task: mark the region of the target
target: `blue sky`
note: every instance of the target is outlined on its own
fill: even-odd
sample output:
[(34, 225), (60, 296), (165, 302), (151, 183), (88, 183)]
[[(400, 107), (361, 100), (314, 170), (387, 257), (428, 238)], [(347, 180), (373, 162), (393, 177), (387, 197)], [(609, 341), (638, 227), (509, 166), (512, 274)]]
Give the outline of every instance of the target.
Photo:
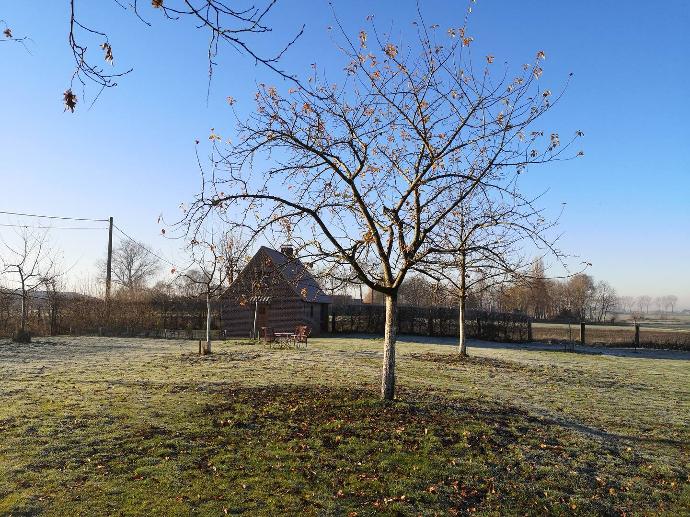
[[(507, 61), (512, 68), (531, 61), (538, 49), (547, 52), (543, 82), (554, 90), (574, 73), (566, 97), (547, 119), (548, 127), (567, 135), (582, 128), (584, 159), (530, 170), (524, 188), (533, 193), (548, 190), (541, 203), (555, 213), (565, 201), (567, 209), (561, 220), (562, 248), (593, 263), (589, 273), (612, 283), (621, 294), (678, 295), (683, 306), (690, 307), (690, 140), (688, 95), (690, 79), (690, 4), (684, 1), (651, 2), (548, 2), (544, 1), (494, 2), (475, 2), (469, 25), (475, 55), (495, 54), (497, 63)], [(118, 68), (135, 68), (115, 89), (104, 92), (90, 111), (85, 101), (75, 114), (63, 113), (61, 94), (68, 86), (73, 65), (67, 44), (68, 10), (66, 1), (0, 2), (0, 15), (17, 35), (30, 35), (29, 54), (20, 45), (1, 44), (3, 119), (0, 129), (0, 210), (100, 218), (112, 215), (121, 229), (149, 244), (174, 263), (180, 261), (176, 242), (165, 241), (156, 220), (162, 212), (170, 221), (179, 215), (178, 205), (192, 198), (199, 186), (193, 140), (205, 141), (212, 127), (224, 136), (232, 137), (232, 117), (224, 98), (231, 94), (240, 106), (249, 108), (256, 83), (263, 81), (287, 88), (286, 84), (229, 47), (222, 50), (207, 103), (206, 35), (192, 27), (164, 21), (145, 1), (143, 11), (153, 26), (148, 28), (111, 1), (79, 2), (81, 21), (108, 33)], [(335, 22), (327, 1), (280, 0), (270, 20), (275, 33), (252, 41), (258, 50), (268, 52), (287, 42), (304, 23), (306, 32), (280, 63), (284, 68), (302, 75), (314, 62), (338, 72), (338, 53), (326, 28)], [(365, 16), (373, 13), (378, 27), (405, 34), (415, 16), (415, 2), (394, 1), (365, 2), (333, 0), (334, 9), (347, 31), (354, 35), (365, 26)], [(55, 230), (51, 239), (62, 248), (74, 277), (95, 274), (94, 263), (103, 255), (107, 238), (106, 232)], [(462, 24), (466, 2), (420, 1), (427, 24), (440, 23), (440, 30)], [(0, 215), (0, 223), (20, 222), (19, 218)], [(94, 46), (91, 57), (98, 59), (101, 51)], [(90, 86), (86, 93), (91, 99), (97, 90)]]

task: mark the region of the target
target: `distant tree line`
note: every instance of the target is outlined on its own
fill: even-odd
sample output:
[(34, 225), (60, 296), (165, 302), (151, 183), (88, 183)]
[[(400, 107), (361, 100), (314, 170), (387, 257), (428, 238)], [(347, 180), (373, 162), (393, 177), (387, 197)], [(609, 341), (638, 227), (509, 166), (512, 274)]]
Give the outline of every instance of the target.
[[(497, 282), (483, 281), (481, 276), (468, 291), (467, 308), (491, 313), (520, 313), (537, 320), (566, 321), (585, 321), (600, 322), (609, 321), (620, 313), (630, 314), (635, 318), (652, 311), (672, 313), (676, 310), (678, 298), (673, 295), (654, 298), (647, 296), (618, 296), (616, 290), (605, 280), (597, 281), (593, 276), (582, 273), (559, 279), (547, 278), (541, 261), (535, 261), (529, 273)], [(457, 305), (458, 291), (444, 283), (431, 281), (423, 276), (417, 275), (409, 278), (402, 284), (399, 294), (400, 305), (423, 307), (451, 307)], [(368, 289), (362, 296), (363, 303), (383, 304), (383, 295)]]
[(677, 307), (678, 299), (676, 295), (668, 295), (653, 298), (647, 295), (637, 296), (638, 297), (628, 296), (621, 296), (618, 300), (618, 308), (623, 312), (633, 314), (650, 314), (650, 312), (665, 313), (674, 313)]
[(109, 300), (105, 300), (105, 259), (97, 264), (104, 277), (94, 281), (83, 281), (77, 287), (68, 288), (56, 258), (56, 249), (50, 245), (46, 230), (32, 232), (27, 229), (21, 229), (12, 244), (5, 243), (4, 249), (0, 250), (0, 337), (12, 337), (16, 340), (29, 340), (31, 335), (85, 334), (98, 333), (120, 335), (142, 334), (152, 330), (174, 329), (178, 330), (207, 329), (207, 334), (220, 328), (220, 293), (231, 282), (236, 268), (241, 267), (240, 259), (233, 255), (232, 246), (219, 244), (211, 247), (214, 266), (198, 252), (191, 256), (190, 266), (179, 272), (172, 268), (166, 280), (159, 280), (162, 269), (161, 260), (144, 244), (131, 240), (124, 240), (113, 250), (112, 265), (113, 290)]
[[(212, 260), (194, 268), (194, 264), (182, 273), (172, 271), (167, 280), (157, 280), (162, 269), (161, 261), (143, 243), (125, 240), (114, 250), (112, 267), (114, 287), (109, 305), (104, 302), (104, 286), (102, 281), (84, 282), (76, 289), (68, 290), (45, 232), (31, 233), (23, 230), (19, 235), (19, 245), (4, 250), (0, 272), (0, 336), (14, 336), (27, 331), (40, 335), (53, 335), (65, 333), (107, 333), (125, 335), (165, 329), (187, 330), (198, 329), (217, 330), (221, 328), (220, 313), (221, 293), (233, 280), (246, 258), (219, 244), (210, 247)], [(538, 320), (605, 322), (624, 312), (637, 320), (654, 311), (672, 313), (677, 309), (677, 296), (671, 295), (654, 298), (650, 296), (619, 296), (609, 283), (586, 274), (578, 274), (562, 279), (547, 278), (542, 261), (535, 260), (527, 273), (499, 280), (476, 278), (467, 292), (466, 309), (491, 314), (517, 313)], [(458, 287), (417, 274), (409, 276), (400, 286), (398, 297), (400, 306), (451, 308), (458, 306)], [(334, 305), (349, 305), (360, 299), (363, 304), (385, 305), (384, 295), (353, 282), (335, 282), (325, 272), (318, 279), (334, 298)], [(224, 241), (239, 247), (225, 236)]]

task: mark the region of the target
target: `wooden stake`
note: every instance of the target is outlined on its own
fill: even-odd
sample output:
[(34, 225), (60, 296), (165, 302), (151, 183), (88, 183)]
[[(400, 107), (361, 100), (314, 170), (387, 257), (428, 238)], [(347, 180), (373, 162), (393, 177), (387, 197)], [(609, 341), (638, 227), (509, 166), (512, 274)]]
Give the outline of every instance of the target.
[(585, 335), (586, 329), (586, 325), (584, 321), (580, 323), (580, 340), (582, 345), (586, 345), (586, 333)]

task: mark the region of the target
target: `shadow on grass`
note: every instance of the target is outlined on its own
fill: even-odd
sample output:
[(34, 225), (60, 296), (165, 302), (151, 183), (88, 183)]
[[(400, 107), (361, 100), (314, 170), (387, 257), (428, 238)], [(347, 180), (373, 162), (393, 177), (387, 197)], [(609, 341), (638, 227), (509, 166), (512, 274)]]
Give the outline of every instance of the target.
[[(627, 439), (569, 421), (536, 417), (519, 408), (496, 402), (446, 398), (400, 387), (398, 400), (393, 404), (382, 403), (375, 392), (369, 390), (287, 385), (258, 388), (224, 388), (203, 411), (216, 419), (215, 426), (233, 436), (234, 444), (243, 439), (269, 454), (286, 461), (285, 470), (271, 470), (274, 481), (282, 475), (294, 477), (318, 491), (329, 491), (334, 500), (322, 499), (321, 508), (328, 511), (363, 511), (378, 509), (406, 513), (419, 510), (495, 511), (508, 508), (520, 514), (538, 504), (549, 512), (571, 511), (576, 507), (579, 513), (614, 513), (656, 505), (654, 498), (648, 499), (645, 492), (619, 492), (630, 480), (644, 476), (645, 459), (621, 441)], [(669, 471), (667, 483), (680, 483), (687, 471)], [(655, 471), (648, 483), (656, 485), (661, 474)], [(252, 464), (251, 453), (245, 459)]]
[[(689, 447), (690, 443), (685, 441), (640, 435), (631, 435), (611, 433), (594, 427), (585, 425), (575, 420), (561, 417), (533, 408), (532, 413), (538, 415), (541, 421), (550, 425), (558, 426), (573, 430), (597, 438), (613, 442), (626, 442), (632, 446), (643, 442), (652, 444), (667, 445), (678, 447)], [(455, 365), (460, 366), (509, 370), (517, 372), (536, 373), (543, 373), (543, 366), (536, 366), (516, 361), (495, 358), (475, 356), (462, 356), (458, 354), (412, 353), (406, 356), (407, 360), (426, 361), (451, 366)], [(606, 390), (616, 385), (616, 381), (593, 378), (587, 379), (589, 384)], [(630, 384), (626, 386), (631, 389), (649, 389), (646, 385)], [(576, 374), (578, 370), (570, 370), (569, 375)], [(559, 378), (564, 377), (565, 373), (560, 371)]]
[[(485, 513), (610, 515), (634, 512), (646, 513), (674, 504), (676, 487), (687, 478), (687, 471), (667, 466), (650, 468), (649, 459), (612, 440), (593, 439), (592, 434), (562, 422), (537, 417), (509, 404), (475, 399), (450, 399), (401, 386), (396, 403), (381, 403), (375, 390), (294, 385), (246, 387), (207, 383), (203, 395), (188, 399), (196, 402), (185, 406), (169, 394), (159, 400), (162, 409), (180, 414), (174, 419), (143, 419), (123, 413), (49, 414), (29, 424), (37, 429), (27, 436), (25, 418), (4, 422), (5, 446), (24, 444), (24, 470), (13, 464), (12, 475), (0, 483), (0, 513), (19, 513), (30, 505), (32, 511), (48, 509), (57, 514), (137, 513), (142, 514), (281, 514), (366, 515), (374, 513), (393, 515)], [(49, 503), (37, 500), (36, 493), (51, 493)], [(33, 450), (27, 440), (38, 440)]]

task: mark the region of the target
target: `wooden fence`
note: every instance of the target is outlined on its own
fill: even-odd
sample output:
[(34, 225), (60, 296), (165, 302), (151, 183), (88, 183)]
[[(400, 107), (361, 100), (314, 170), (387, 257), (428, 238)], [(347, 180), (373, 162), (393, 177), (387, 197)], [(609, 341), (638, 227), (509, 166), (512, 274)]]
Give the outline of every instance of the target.
[[(469, 310), (466, 317), (466, 337), (471, 338), (503, 342), (528, 342), (531, 338), (530, 319), (520, 314), (491, 313)], [(398, 314), (398, 334), (434, 336), (457, 336), (459, 312), (457, 308), (441, 307), (422, 307), (400, 306)], [(384, 334), (385, 307), (381, 305), (362, 304), (356, 305), (335, 306), (331, 308), (330, 321), (330, 329), (332, 333), (355, 333)]]
[[(103, 327), (98, 329), (71, 329), (66, 335), (116, 337), (147, 338), (167, 339), (184, 340), (206, 340), (206, 329), (151, 329), (129, 328), (110, 329)], [(211, 329), (211, 339), (214, 340), (226, 339), (225, 333), (221, 330), (215, 329)]]
[(652, 326), (643, 326), (639, 324), (629, 325), (607, 325), (587, 323), (557, 323), (537, 322), (532, 325), (533, 340), (541, 342), (559, 344), (571, 344), (576, 343), (597, 346), (605, 346), (629, 348), (645, 348), (690, 351), (690, 330), (684, 329), (659, 328)]

